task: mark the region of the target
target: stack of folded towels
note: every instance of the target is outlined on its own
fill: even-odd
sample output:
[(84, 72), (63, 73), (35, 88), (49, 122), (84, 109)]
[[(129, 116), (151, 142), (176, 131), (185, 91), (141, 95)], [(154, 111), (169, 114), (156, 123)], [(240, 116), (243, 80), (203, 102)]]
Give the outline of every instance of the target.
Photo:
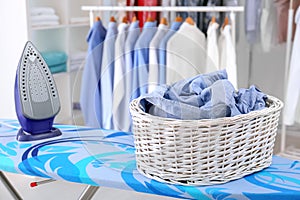
[(260, 110), (266, 107), (267, 96), (256, 88), (255, 86), (252, 86), (248, 89), (239, 89), (237, 92), (227, 78), (227, 74), (225, 70), (221, 70), (207, 74), (202, 74), (195, 77), (177, 82), (170, 86), (166, 85), (159, 86), (155, 91), (142, 97), (140, 103), (145, 112), (153, 115), (162, 117), (187, 120), (210, 119), (225, 117), (230, 117), (242, 114), (246, 114), (252, 111)]
[(86, 51), (82, 51), (78, 52), (70, 54), (70, 71), (73, 71), (78, 69), (82, 66), (84, 66), (86, 54)]
[(50, 26), (59, 25), (59, 17), (60, 16), (56, 15), (55, 10), (51, 7), (33, 7), (31, 10), (31, 22), (32, 26), (36, 27), (39, 26)]
[(64, 72), (66, 71), (67, 59), (67, 55), (65, 52), (59, 51), (48, 51), (46, 52), (41, 52), (42, 56), (47, 64), (51, 72), (51, 73), (55, 73)]

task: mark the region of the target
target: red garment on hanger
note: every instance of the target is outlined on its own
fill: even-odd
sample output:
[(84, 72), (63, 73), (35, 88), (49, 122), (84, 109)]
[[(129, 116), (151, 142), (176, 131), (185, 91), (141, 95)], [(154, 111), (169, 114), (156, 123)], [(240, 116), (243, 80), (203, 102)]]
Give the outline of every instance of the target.
[[(157, 12), (140, 11), (139, 11), (137, 15), (137, 17), (140, 23), (140, 27), (143, 27), (144, 23), (145, 22), (146, 22), (148, 17), (151, 16), (152, 19), (155, 20), (157, 19)], [(137, 5), (140, 6), (158, 6), (158, 0), (137, 0)]]
[[(127, 15), (127, 19), (131, 22), (134, 16), (136, 15), (134, 11), (129, 11), (125, 14)], [(129, 6), (135, 6), (135, 0), (126, 0), (126, 5)]]

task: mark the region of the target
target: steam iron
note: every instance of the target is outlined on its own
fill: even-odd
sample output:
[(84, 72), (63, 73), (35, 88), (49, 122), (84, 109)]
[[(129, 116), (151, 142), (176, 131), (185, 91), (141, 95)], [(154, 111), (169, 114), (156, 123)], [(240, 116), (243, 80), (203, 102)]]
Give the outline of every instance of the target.
[(48, 66), (39, 52), (33, 44), (29, 40), (25, 46), (19, 62), (16, 75), (14, 93), (16, 113), (21, 127), (18, 132), (17, 136), (17, 140), (22, 141), (31, 141), (49, 138), (58, 136), (62, 134), (61, 131), (53, 126), (54, 117), (57, 115), (60, 110), (60, 103), (58, 94), (54, 80)]

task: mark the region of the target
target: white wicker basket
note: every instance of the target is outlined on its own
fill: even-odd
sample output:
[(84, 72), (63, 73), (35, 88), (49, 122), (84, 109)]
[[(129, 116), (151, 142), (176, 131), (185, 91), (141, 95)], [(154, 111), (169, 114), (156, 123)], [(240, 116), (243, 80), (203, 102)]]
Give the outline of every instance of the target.
[(130, 109), (133, 120), (133, 128), (136, 152), (137, 169), (143, 174), (148, 177), (156, 180), (171, 183), (185, 185), (206, 185), (223, 183), (232, 180), (237, 179), (267, 167), (271, 164), (275, 139), (280, 113), (283, 103), (274, 97), (268, 96), (267, 108), (238, 116), (214, 119), (196, 120), (180, 120), (157, 117), (144, 112), (141, 108), (139, 103), (140, 99), (133, 100), (130, 105)]

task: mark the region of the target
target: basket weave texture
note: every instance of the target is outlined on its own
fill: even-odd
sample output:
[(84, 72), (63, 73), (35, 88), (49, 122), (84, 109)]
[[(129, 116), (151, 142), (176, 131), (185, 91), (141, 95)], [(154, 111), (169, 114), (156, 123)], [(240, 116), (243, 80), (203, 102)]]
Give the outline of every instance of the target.
[(268, 96), (267, 108), (260, 110), (237, 116), (214, 119), (194, 120), (180, 120), (157, 117), (144, 112), (140, 105), (140, 99), (133, 100), (130, 105), (130, 109), (133, 121), (133, 130), (135, 143), (137, 168), (139, 172), (150, 178), (164, 182), (185, 185), (207, 185), (223, 183), (240, 178), (244, 176), (263, 169), (267, 167), (271, 164), (275, 139), (280, 113), (283, 103), (275, 97)]

